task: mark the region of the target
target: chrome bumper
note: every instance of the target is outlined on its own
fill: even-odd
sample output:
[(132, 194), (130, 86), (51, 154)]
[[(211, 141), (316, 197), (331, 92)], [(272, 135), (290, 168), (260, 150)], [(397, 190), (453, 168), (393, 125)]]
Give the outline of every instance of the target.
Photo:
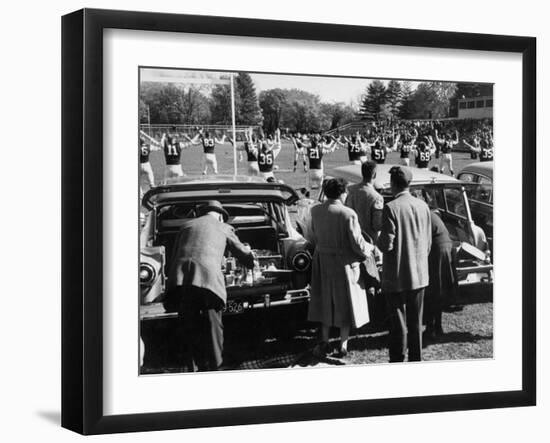
[[(265, 309), (275, 307), (304, 303), (309, 301), (310, 295), (308, 288), (296, 290), (287, 290), (283, 298), (272, 299), (272, 295), (268, 293), (256, 298), (261, 301), (249, 302), (245, 301), (239, 302), (229, 299), (224, 310), (224, 315), (238, 315), (256, 309)], [(166, 312), (163, 307), (162, 303), (152, 303), (140, 306), (140, 319), (145, 321), (154, 320), (177, 318), (178, 312)]]

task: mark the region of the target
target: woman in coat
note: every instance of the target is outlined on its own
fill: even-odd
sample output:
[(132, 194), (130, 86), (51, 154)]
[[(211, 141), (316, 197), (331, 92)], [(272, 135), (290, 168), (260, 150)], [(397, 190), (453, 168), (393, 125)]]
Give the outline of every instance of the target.
[(312, 266), (311, 293), (308, 315), (308, 320), (321, 323), (322, 341), (313, 351), (318, 357), (328, 354), (329, 327), (336, 327), (340, 329), (341, 346), (339, 352), (340, 357), (347, 355), (347, 343), (351, 327), (359, 328), (369, 321), (367, 299), (360, 268), (360, 264), (373, 253), (374, 247), (364, 240), (356, 212), (344, 205), (346, 186), (342, 179), (329, 179), (323, 189), (328, 200), (311, 208), (311, 234), (309, 239), (315, 248)]

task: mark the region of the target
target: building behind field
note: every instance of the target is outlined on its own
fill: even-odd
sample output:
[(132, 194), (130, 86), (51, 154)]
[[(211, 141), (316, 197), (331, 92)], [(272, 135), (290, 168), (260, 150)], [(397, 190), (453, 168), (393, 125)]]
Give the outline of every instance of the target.
[(479, 97), (475, 97), (458, 99), (458, 119), (480, 119), (493, 118), (493, 96), (483, 96)]

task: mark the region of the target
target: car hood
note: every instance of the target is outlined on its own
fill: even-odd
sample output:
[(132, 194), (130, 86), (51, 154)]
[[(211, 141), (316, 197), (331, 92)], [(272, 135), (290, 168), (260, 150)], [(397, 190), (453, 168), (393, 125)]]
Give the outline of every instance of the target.
[(188, 200), (216, 200), (225, 201), (249, 199), (256, 201), (279, 201), (289, 205), (293, 204), (300, 198), (293, 188), (283, 183), (269, 183), (262, 181), (251, 180), (247, 177), (236, 177), (230, 180), (208, 179), (210, 180), (189, 179), (174, 183), (166, 183), (151, 189), (144, 195), (142, 202), (143, 206), (149, 209), (160, 204)]
[[(437, 184), (455, 184), (460, 182), (456, 178), (426, 169), (412, 168), (411, 166), (410, 171), (414, 174), (410, 185)], [(361, 165), (347, 165), (334, 168), (331, 175), (335, 177), (343, 178), (351, 183), (358, 183), (362, 181)], [(392, 164), (379, 164), (376, 169), (376, 177), (374, 183), (375, 188), (380, 189), (390, 188), (390, 176), (389, 172), (391, 168), (398, 165)]]

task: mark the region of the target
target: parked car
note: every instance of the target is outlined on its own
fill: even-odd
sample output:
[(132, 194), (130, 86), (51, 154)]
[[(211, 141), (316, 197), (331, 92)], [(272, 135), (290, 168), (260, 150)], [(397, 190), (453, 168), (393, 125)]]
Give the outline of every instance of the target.
[(482, 227), (486, 234), (492, 251), (493, 247), (493, 161), (488, 162), (480, 162), (472, 163), (464, 167), (459, 173), (457, 177), (458, 179), (468, 183), (465, 187), (468, 197), (473, 219), (478, 226)]
[(261, 178), (251, 177), (216, 176), (209, 177), (177, 179), (151, 189), (143, 196), (142, 205), (148, 211), (140, 236), (141, 260), (139, 272), (141, 297), (140, 315), (143, 320), (175, 317), (177, 313), (164, 310), (163, 301), (166, 284), (166, 271), (170, 265), (170, 260), (176, 236), (184, 220), (195, 217), (199, 206), (209, 200), (219, 200), (229, 215), (228, 223), (234, 227), (236, 234), (242, 242), (250, 245), (259, 263), (252, 275), (244, 270), (228, 253), (220, 265), (226, 279), (227, 293), (226, 315), (241, 314), (252, 309), (268, 309), (276, 306), (307, 303), (309, 299), (309, 283), (311, 259), (305, 239), (293, 228), (287, 207), (297, 202), (299, 197), (295, 190), (285, 184), (264, 182)]
[[(430, 207), (438, 209), (454, 243), (456, 262), (456, 273), (459, 286), (475, 284), (492, 284), (493, 278), (493, 266), (491, 262), (491, 255), (484, 240), (485, 236), (481, 228), (473, 221), (464, 183), (455, 178), (425, 169), (410, 168), (413, 174), (413, 178), (410, 185), (410, 191), (413, 195), (426, 201)], [(390, 188), (390, 179), (389, 170), (396, 165), (382, 164), (377, 166), (377, 175), (374, 185), (384, 198), (385, 202), (390, 202), (393, 198)], [(342, 178), (350, 184), (359, 183), (362, 179), (360, 165), (348, 165), (332, 169), (331, 177)], [(325, 197), (321, 192), (320, 201)]]

